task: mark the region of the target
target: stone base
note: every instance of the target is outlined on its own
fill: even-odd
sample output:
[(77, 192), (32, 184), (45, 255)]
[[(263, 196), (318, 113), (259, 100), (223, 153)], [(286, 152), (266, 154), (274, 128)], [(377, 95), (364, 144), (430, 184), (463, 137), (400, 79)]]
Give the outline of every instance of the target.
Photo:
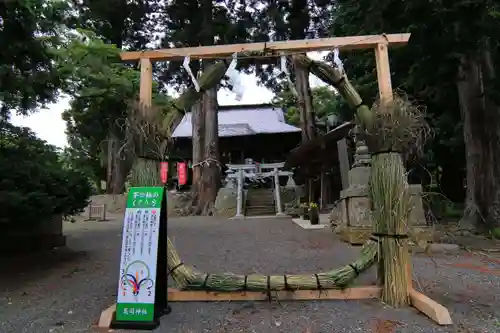
[(372, 226), (362, 227), (357, 227), (349, 226), (341, 229), (338, 232), (341, 240), (348, 243), (352, 245), (363, 245), (369, 238), (372, 232)]
[(432, 243), (434, 240), (434, 231), (432, 227), (424, 226), (416, 226), (412, 228), (412, 231), (410, 237), (410, 243), (409, 241), (410, 246), (415, 246), (423, 247), (425, 248), (428, 243)]
[(326, 224), (322, 224), (312, 225), (308, 220), (304, 220), (295, 218), (291, 220), (300, 227), (307, 230), (317, 230), (326, 228), (327, 226)]
[[(364, 227), (344, 226), (345, 227), (340, 227), (336, 230), (341, 240), (348, 243), (352, 245), (361, 245), (365, 243), (369, 238), (372, 232), (372, 227), (368, 226)], [(429, 227), (414, 227), (412, 232), (410, 236), (411, 237), (409, 243), (410, 248), (415, 247), (421, 247), (425, 248), (428, 243), (432, 243), (434, 238), (433, 235), (433, 229)]]

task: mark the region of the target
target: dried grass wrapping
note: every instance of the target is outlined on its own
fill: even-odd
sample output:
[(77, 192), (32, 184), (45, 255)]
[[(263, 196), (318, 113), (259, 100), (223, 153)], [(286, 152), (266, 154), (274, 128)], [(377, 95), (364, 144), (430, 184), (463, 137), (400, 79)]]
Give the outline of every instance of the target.
[(421, 155), (423, 144), (430, 134), (430, 129), (425, 120), (425, 108), (413, 103), (404, 92), (399, 92), (394, 94), (394, 98), (393, 103), (383, 104), (379, 101), (375, 103), (371, 109), (371, 118), (369, 122), (363, 121), (358, 122), (361, 130), (360, 135), (368, 147), (371, 153), (386, 152), (392, 151), (407, 154), (411, 153)]
[[(408, 227), (407, 223), (410, 210), (411, 210), (409, 188), (402, 159), (399, 153), (382, 153), (373, 156), (370, 183), (370, 191), (373, 208), (373, 229), (375, 234), (388, 235), (407, 235)], [(383, 279), (383, 289), (382, 298), (388, 304), (396, 307), (408, 304), (408, 272), (407, 268), (409, 261), (408, 240), (404, 238), (386, 237), (380, 236), (380, 245), (379, 274)]]
[(372, 202), (373, 226), (374, 233), (380, 236), (379, 276), (383, 279), (383, 287), (382, 298), (388, 304), (396, 307), (408, 304), (408, 286), (409, 278), (408, 273), (409, 257), (407, 239), (408, 229), (408, 217), (411, 210), (409, 188), (402, 157), (411, 153), (417, 155), (421, 153), (423, 145), (430, 132), (429, 128), (424, 118), (423, 108), (413, 103), (408, 98), (405, 93), (394, 94), (394, 100), (390, 103), (375, 103), (371, 110), (371, 114), (358, 115), (361, 139), (365, 141), (372, 155), (372, 160), (370, 184), (370, 193)]
[(155, 106), (149, 107), (137, 102), (133, 102), (129, 106), (126, 118), (122, 120), (121, 126), (124, 134), (124, 143), (119, 152), (124, 151), (133, 162), (129, 180), (131, 186), (160, 186), (159, 165), (158, 161), (163, 160), (172, 141), (170, 135), (173, 115), (176, 113), (169, 109), (163, 109)]
[(168, 239), (167, 246), (167, 256), (168, 270), (179, 289), (198, 290), (223, 291), (240, 291), (244, 290), (253, 291), (263, 291), (296, 290), (337, 289), (341, 289), (346, 287), (361, 273), (374, 264), (377, 256), (377, 250), (378, 246), (377, 242), (370, 240), (363, 246), (360, 252), (360, 257), (349, 265), (326, 272), (314, 274), (300, 275), (279, 275), (270, 276), (264, 275), (248, 275), (248, 276), (229, 273), (216, 274), (200, 273), (190, 266), (182, 263), (170, 239)]

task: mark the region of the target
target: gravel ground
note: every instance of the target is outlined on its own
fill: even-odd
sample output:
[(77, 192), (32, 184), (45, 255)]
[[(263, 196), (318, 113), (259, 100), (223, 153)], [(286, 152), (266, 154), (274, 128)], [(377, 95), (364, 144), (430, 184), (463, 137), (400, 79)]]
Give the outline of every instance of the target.
[[(278, 332), (369, 332), (380, 333), (403, 332), (458, 332), (463, 333), (500, 332), (500, 260), (473, 253), (463, 253), (454, 256), (446, 255), (435, 256), (432, 260), (422, 255), (414, 256), (414, 271), (419, 280), (414, 286), (450, 309), (455, 327), (439, 327), (413, 309), (391, 309), (376, 301), (334, 301), (271, 303), (172, 303), (172, 313), (164, 317), (157, 332), (253, 332), (257, 333)], [(4, 273), (0, 275), (0, 333), (77, 332), (93, 332), (92, 327), (102, 310), (114, 302), (116, 296), (121, 224), (118, 219), (102, 223), (89, 222), (66, 225), (68, 240), (68, 248), (34, 256), (11, 259), (0, 258)], [(244, 273), (273, 273), (277, 274), (321, 271), (347, 263), (356, 256), (358, 250), (337, 241), (329, 230), (303, 230), (287, 219), (245, 220), (227, 220), (215, 218), (170, 218), (169, 232), (183, 259), (201, 270), (211, 272), (230, 271)], [(375, 279), (373, 270), (359, 278), (361, 284), (372, 284)]]

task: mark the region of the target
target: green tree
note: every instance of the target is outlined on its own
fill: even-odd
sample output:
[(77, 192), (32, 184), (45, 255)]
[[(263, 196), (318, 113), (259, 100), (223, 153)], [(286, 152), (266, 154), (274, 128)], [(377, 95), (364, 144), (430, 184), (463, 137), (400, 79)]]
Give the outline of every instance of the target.
[(0, 101), (1, 107), (0, 116), (8, 117), (11, 110), (25, 114), (37, 107), (56, 100), (57, 90), (61, 84), (61, 80), (52, 60), (51, 48), (59, 44), (59, 26), (66, 18), (67, 4), (63, 1), (28, 0), (0, 1), (0, 46), (2, 50), (0, 54)]
[(55, 215), (69, 216), (81, 212), (88, 203), (88, 199), (91, 194), (91, 187), (85, 175), (75, 170), (67, 169), (60, 160), (56, 148), (39, 139), (27, 128), (19, 127), (3, 122), (0, 127), (0, 174), (0, 224), (9, 228), (26, 228), (33, 224), (47, 222)]
[[(125, 121), (132, 107), (132, 102), (138, 99), (140, 79), (140, 74), (138, 70), (123, 63), (119, 58), (120, 50), (113, 45), (106, 43), (92, 32), (81, 30), (77, 33), (70, 33), (67, 39), (67, 44), (57, 52), (60, 73), (66, 77), (65, 93), (72, 97), (70, 104), (70, 108), (63, 113), (63, 118), (66, 122), (69, 147), (68, 150), (75, 160), (75, 166), (80, 167), (86, 166), (92, 168), (93, 180), (99, 187), (102, 180), (107, 180), (107, 192), (118, 194), (123, 192), (125, 181), (133, 161), (133, 157), (125, 144)], [(169, 110), (168, 98), (157, 94), (157, 85), (154, 85), (154, 102), (164, 110)], [(115, 139), (113, 149), (117, 154), (106, 154), (109, 144), (110, 135)], [(106, 167), (110, 164), (115, 164), (115, 169)], [(110, 171), (114, 174), (109, 177)]]
[[(441, 179), (444, 183), (446, 175), (455, 175), (453, 181), (447, 180), (447, 184), (457, 184), (446, 192), (460, 192), (463, 174), (460, 170), (467, 164), (467, 216), (479, 225), (495, 226), (498, 222), (500, 184), (496, 181), (500, 175), (497, 167), (500, 150), (498, 134), (498, 81), (494, 64), (498, 59), (499, 5), (493, 1), (476, 2), (472, 1), (447, 2), (439, 1), (399, 1), (387, 0), (378, 2), (342, 0), (333, 9), (334, 20), (331, 32), (336, 35), (362, 35), (382, 32), (412, 32), (409, 45), (391, 52), (391, 70), (393, 74), (393, 86), (403, 88), (427, 107), (430, 122), (436, 130), (434, 139), (430, 142), (426, 155), (429, 167), (442, 171)], [(377, 83), (373, 74), (374, 60), (372, 51), (364, 54), (350, 55), (345, 62), (347, 71), (355, 80), (366, 99), (374, 99)], [(456, 125), (464, 122), (462, 129)]]
[[(260, 1), (257, 4), (253, 3), (248, 7), (256, 8), (252, 14), (253, 19), (251, 33), (251, 41), (278, 41), (296, 39), (305, 39), (323, 37), (329, 35), (329, 26), (331, 19), (331, 2), (320, 0), (295, 0), (289, 1), (272, 0), (264, 2)], [(277, 61), (270, 62), (257, 59), (250, 63), (255, 66), (256, 73), (263, 84), (274, 92), (278, 92), (284, 89), (285, 83), (283, 79), (283, 74), (277, 75), (276, 69), (279, 62)]]
[[(348, 120), (351, 113), (347, 113), (342, 110), (340, 97), (330, 88), (326, 86), (319, 86), (311, 89), (313, 100), (313, 106), (316, 116), (317, 129), (319, 134), (322, 134), (326, 132), (327, 128), (331, 129), (336, 125)], [(286, 122), (297, 127), (300, 123), (300, 117), (297, 105), (298, 105), (298, 100), (294, 93), (291, 90), (287, 89), (276, 94), (272, 102), (274, 104), (286, 110), (285, 116)]]
[[(118, 57), (120, 49), (136, 50), (145, 48), (150, 43), (155, 43), (159, 29), (158, 15), (163, 5), (163, 1), (157, 0), (132, 1), (126, 0), (98, 1), (94, 0), (72, 0), (73, 8), (78, 14), (73, 18), (70, 27), (93, 32), (91, 45), (89, 49), (91, 60), (84, 61), (101, 63), (91, 68), (93, 74), (81, 69), (76, 75), (81, 80), (80, 86), (95, 93), (96, 88), (91, 85), (96, 79), (102, 94), (112, 94), (94, 99), (89, 96), (84, 100), (73, 92), (68, 92), (73, 98), (72, 109), (79, 110), (73, 114), (65, 113), (68, 129), (69, 142), (76, 151), (82, 150), (76, 156), (89, 156), (97, 177), (102, 177), (104, 167), (108, 193), (122, 193), (127, 176), (133, 163), (130, 157), (122, 149), (123, 133), (121, 124), (126, 111), (125, 106), (131, 99), (118, 100), (122, 97), (136, 98), (138, 80), (132, 65), (122, 64)], [(98, 78), (97, 68), (101, 66), (106, 67), (104, 72), (110, 74), (113, 79), (108, 90), (105, 77)], [(75, 64), (82, 63), (81, 55), (72, 54), (68, 59), (76, 55)], [(96, 135), (85, 134), (83, 127), (91, 129)], [(86, 53), (83, 44), (78, 52)], [(127, 83), (128, 78), (133, 81)], [(133, 74), (134, 78), (127, 76)], [(127, 71), (127, 67), (132, 71)]]
[[(166, 25), (166, 34), (162, 41), (162, 48), (235, 43), (248, 41), (252, 18), (251, 14), (247, 10), (248, 1), (231, 0), (223, 2), (210, 0), (194, 0), (184, 1), (175, 0), (168, 2), (162, 17)], [(217, 86), (205, 93), (200, 104), (193, 108), (193, 163), (197, 164), (205, 160), (211, 161), (220, 159), (218, 146), (217, 105)], [(213, 162), (209, 165), (201, 164), (193, 170), (193, 191), (195, 198), (193, 205), (196, 213), (206, 214), (210, 212), (211, 208), (215, 201), (220, 182), (220, 170), (218, 165)], [(170, 62), (160, 65), (160, 81), (164, 86), (171, 85), (179, 89), (184, 89), (193, 85), (186, 72), (181, 66), (181, 62)], [(191, 69), (195, 73), (211, 64), (209, 60), (203, 61), (191, 60)], [(239, 60), (239, 68), (244, 70), (247, 63)], [(224, 81), (220, 85), (227, 85)]]

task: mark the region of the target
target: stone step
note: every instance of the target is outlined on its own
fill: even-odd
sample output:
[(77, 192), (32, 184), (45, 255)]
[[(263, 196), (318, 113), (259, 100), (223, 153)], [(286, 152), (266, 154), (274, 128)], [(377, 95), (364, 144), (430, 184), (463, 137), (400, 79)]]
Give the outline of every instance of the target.
[(263, 208), (273, 209), (275, 208), (274, 204), (270, 205), (266, 204), (268, 205), (249, 205), (247, 204), (246, 208), (249, 209), (265, 209)]
[(274, 205), (274, 199), (272, 198), (270, 199), (247, 199), (247, 204), (254, 205), (266, 205), (266, 204), (270, 205)]
[(250, 200), (273, 200), (274, 198), (274, 196), (247, 196), (247, 199)]
[(247, 193), (250, 195), (267, 195), (275, 193), (273, 192), (275, 191), (267, 189), (263, 190), (259, 190), (249, 189)]
[(273, 209), (269, 210), (247, 210), (245, 214), (245, 216), (254, 216), (271, 215), (275, 215), (276, 213), (277, 212)]
[(274, 197), (274, 193), (270, 192), (272, 193), (257, 193), (247, 194), (247, 197), (252, 198), (272, 198)]
[(274, 215), (276, 212), (274, 205), (270, 206), (271, 205), (267, 205), (263, 206), (247, 206), (246, 209), (246, 214), (244, 214), (248, 216), (263, 215)]

